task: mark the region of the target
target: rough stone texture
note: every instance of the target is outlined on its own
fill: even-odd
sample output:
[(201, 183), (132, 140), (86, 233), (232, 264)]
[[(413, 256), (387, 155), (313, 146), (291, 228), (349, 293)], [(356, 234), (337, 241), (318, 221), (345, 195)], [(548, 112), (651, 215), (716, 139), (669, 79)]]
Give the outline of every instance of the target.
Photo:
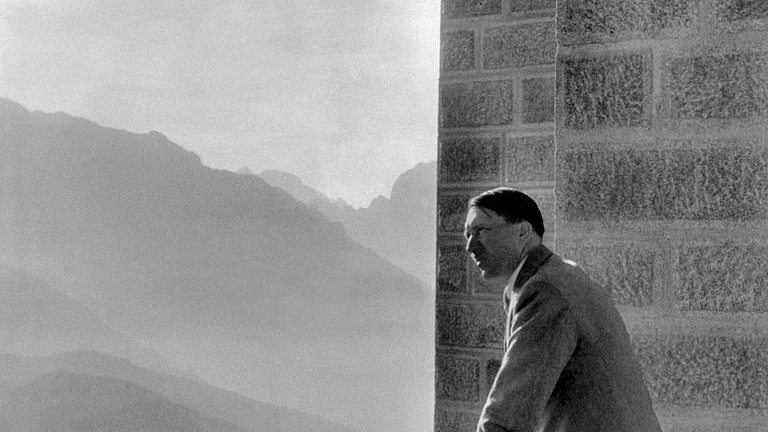
[(653, 303), (653, 283), (657, 276), (654, 271), (655, 256), (653, 251), (639, 249), (635, 246), (630, 248), (626, 247), (606, 247), (587, 246), (570, 243), (557, 252), (565, 259), (572, 260), (611, 293), (612, 297), (617, 304), (635, 306), (647, 306)]
[(507, 156), (506, 179), (507, 183), (527, 182), (536, 181), (554, 181), (554, 163), (555, 147), (554, 138), (551, 134), (544, 136), (539, 136), (516, 138), (509, 138), (507, 141)]
[(500, 302), (498, 307), (474, 305), (465, 305), (445, 304), (437, 306), (437, 344), (443, 346), (451, 346), (469, 348), (503, 348), (504, 318), (503, 308)]
[(545, 9), (554, 9), (556, 6), (556, 0), (511, 0), (510, 5), (510, 10), (513, 12), (522, 12)]
[(439, 247), (438, 266), (438, 288), (439, 292), (461, 293), (467, 293), (467, 272), (466, 268), (467, 260), (467, 255), (462, 245), (442, 245)]
[(750, 19), (758, 20), (768, 18), (768, 3), (764, 0), (721, 0), (716, 2), (717, 15), (720, 20), (727, 22), (731, 22)]
[(598, 127), (642, 126), (649, 122), (646, 118), (647, 93), (646, 89), (649, 78), (647, 60), (644, 54), (617, 54), (605, 57), (563, 58), (560, 62), (560, 77), (563, 88), (562, 117), (560, 121), (565, 127), (575, 129), (588, 129)]
[(738, 312), (768, 312), (768, 291), (765, 286), (768, 279), (768, 247), (756, 244), (731, 243), (685, 246), (679, 252), (679, 263), (677, 268), (680, 283), (676, 288), (676, 296), (679, 307), (684, 310), (700, 310)]
[(652, 397), (656, 403), (684, 406), (700, 406), (734, 408), (768, 408), (768, 338), (739, 339), (722, 336), (644, 336), (634, 337), (635, 351), (643, 369)]
[(558, 4), (559, 29), (558, 42), (564, 45), (597, 43), (632, 38), (652, 38), (665, 31), (689, 28), (695, 26), (699, 0), (561, 0)]
[(486, 30), (483, 39), (483, 66), (487, 69), (495, 69), (554, 63), (556, 50), (555, 27), (554, 22), (546, 22), (493, 28)]
[(479, 412), (475, 414), (465, 413), (465, 412), (441, 409), (436, 409), (435, 418), (435, 432), (474, 432), (479, 418)]
[(467, 193), (461, 193), (457, 194), (438, 194), (438, 231), (445, 233), (463, 234), (468, 201), (475, 194)]
[(441, 88), (442, 126), (446, 128), (506, 125), (513, 123), (513, 81), (509, 80), (499, 81), (480, 81), (464, 83), (445, 84)]
[(501, 178), (501, 139), (497, 137), (491, 138), (466, 138), (446, 140), (441, 142), (440, 149), (441, 153), (439, 174), (439, 178), (442, 183), (483, 182), (490, 182), (499, 183)]
[(665, 58), (665, 93), (670, 117), (678, 119), (745, 118), (768, 114), (768, 53), (746, 53), (742, 52), (700, 56), (687, 58)]
[(479, 398), (480, 363), (478, 360), (461, 358), (448, 355), (438, 355), (436, 363), (436, 395), (437, 399), (468, 402), (477, 402)]
[(441, 45), (442, 70), (447, 72), (469, 70), (475, 68), (475, 52), (474, 48), (475, 42), (475, 35), (474, 31), (455, 31), (457, 32), (445, 33), (442, 34)]
[(550, 122), (554, 121), (554, 93), (555, 83), (554, 78), (535, 78), (522, 80), (523, 104), (522, 102), (523, 123), (533, 123)]
[(656, 411), (662, 430), (666, 432), (768, 432), (768, 413), (762, 411), (734, 409), (688, 408), (682, 412), (678, 406), (675, 409)]
[(501, 362), (498, 360), (491, 360), (486, 363), (486, 368), (487, 388), (491, 388), (497, 374), (500, 368)]
[(574, 221), (607, 219), (650, 220), (752, 220), (768, 218), (768, 151), (733, 147), (731, 148), (661, 150), (601, 150), (597, 148), (571, 152), (561, 155), (558, 190), (559, 214), (564, 220)]
[(501, 13), (501, 0), (443, 0), (442, 5), (442, 14), (445, 19), (449, 19), (499, 14)]

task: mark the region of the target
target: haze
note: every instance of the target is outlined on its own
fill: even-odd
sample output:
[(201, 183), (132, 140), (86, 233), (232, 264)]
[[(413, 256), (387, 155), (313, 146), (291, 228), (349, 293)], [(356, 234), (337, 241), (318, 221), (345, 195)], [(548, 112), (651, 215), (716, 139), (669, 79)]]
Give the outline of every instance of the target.
[(108, 126), (140, 132), (157, 130), (198, 155), (207, 166), (235, 171), (245, 165), (255, 172), (276, 169), (299, 174), (304, 181), (330, 197), (340, 197), (355, 206), (365, 206), (378, 195), (387, 195), (398, 175), (420, 162), (435, 160), (437, 108), (439, 2), (327, 0), (322, 2), (293, 0), (273, 1), (222, 0), (217, 2), (156, 0), (123, 1), (79, 0), (39, 1), (0, 0), (0, 94), (33, 110), (62, 111)]

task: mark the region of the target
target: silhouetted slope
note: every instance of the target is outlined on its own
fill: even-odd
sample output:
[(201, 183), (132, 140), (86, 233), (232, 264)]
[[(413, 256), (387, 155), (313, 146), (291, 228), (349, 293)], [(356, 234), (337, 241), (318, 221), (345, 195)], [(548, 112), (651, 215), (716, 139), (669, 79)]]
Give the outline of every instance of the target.
[(424, 284), (350, 239), (340, 226), (259, 178), (206, 168), (196, 155), (177, 146), (158, 133), (136, 134), (107, 128), (63, 114), (31, 113), (11, 101), (0, 100), (0, 239), (0, 262), (9, 262), (33, 274), (45, 274), (45, 281), (96, 311), (106, 324), (139, 340), (204, 379), (246, 395), (351, 424), (369, 423), (374, 431), (422, 430), (431, 408), (433, 325), (432, 296)]
[(132, 339), (109, 328), (95, 313), (65, 294), (50, 287), (42, 281), (19, 269), (0, 264), (0, 350), (23, 355), (45, 355), (64, 351), (83, 350), (96, 350), (131, 359), (139, 364), (150, 365), (154, 367), (167, 367), (164, 360)]
[(140, 431), (163, 432), (248, 432), (222, 420), (207, 419), (187, 408), (169, 401), (152, 392), (123, 380), (62, 372), (44, 374), (12, 391), (5, 404), (0, 407), (0, 424), (5, 432), (105, 432), (131, 432)]
[(417, 277), (430, 286), (434, 285), (435, 275), (436, 208), (436, 162), (420, 164), (400, 175), (394, 184), (390, 198), (381, 196), (373, 200), (367, 208), (355, 209), (340, 200), (333, 201), (323, 194), (304, 184), (297, 175), (276, 171), (264, 171), (258, 175), (272, 185), (286, 191), (302, 202), (318, 210), (332, 220), (341, 223), (350, 237)]
[[(289, 432), (302, 431), (325, 432), (352, 432), (352, 430), (310, 415), (254, 401), (236, 393), (220, 389), (198, 380), (161, 373), (136, 366), (126, 361), (98, 353), (81, 351), (77, 352), (63, 353), (43, 358), (22, 357), (0, 354), (0, 388), (7, 389), (23, 385), (45, 374), (56, 372), (104, 377), (126, 381), (150, 391), (173, 403), (182, 405), (207, 418), (218, 418), (250, 431)], [(3, 394), (0, 390), (0, 406), (4, 400)]]

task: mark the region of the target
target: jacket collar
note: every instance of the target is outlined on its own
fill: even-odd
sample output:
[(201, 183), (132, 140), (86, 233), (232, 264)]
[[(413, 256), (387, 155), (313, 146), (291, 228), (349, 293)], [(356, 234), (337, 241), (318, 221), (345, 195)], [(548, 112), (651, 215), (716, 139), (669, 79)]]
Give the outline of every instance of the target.
[(520, 287), (523, 285), (536, 273), (540, 266), (544, 264), (554, 253), (542, 244), (541, 245), (534, 247), (528, 254), (524, 264), (514, 284), (515, 288)]

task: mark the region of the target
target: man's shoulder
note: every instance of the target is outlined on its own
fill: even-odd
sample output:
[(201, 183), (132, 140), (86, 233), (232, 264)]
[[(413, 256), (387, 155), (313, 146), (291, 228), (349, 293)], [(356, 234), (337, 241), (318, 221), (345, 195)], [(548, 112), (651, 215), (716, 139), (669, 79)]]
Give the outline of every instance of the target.
[(549, 259), (542, 263), (537, 273), (528, 281), (531, 283), (542, 282), (557, 289), (561, 294), (569, 303), (586, 301), (593, 296), (604, 296), (605, 290), (598, 282), (593, 279), (576, 263), (570, 260), (564, 259), (554, 253)]

